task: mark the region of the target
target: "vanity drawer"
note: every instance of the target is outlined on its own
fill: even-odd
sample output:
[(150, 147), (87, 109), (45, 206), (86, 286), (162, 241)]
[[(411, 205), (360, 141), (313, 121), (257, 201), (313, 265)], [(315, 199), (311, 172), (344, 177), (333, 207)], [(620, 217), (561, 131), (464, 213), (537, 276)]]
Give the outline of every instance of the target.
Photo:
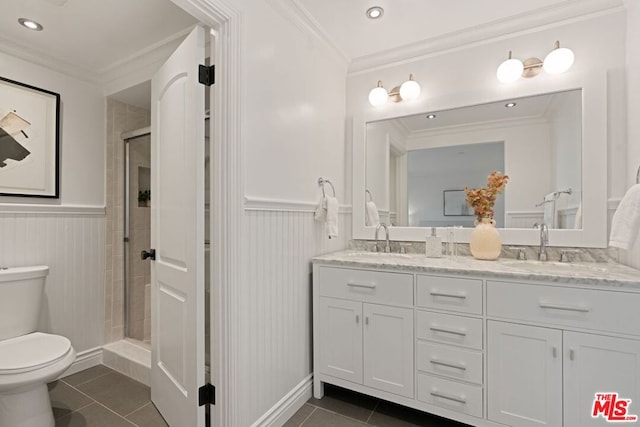
[(424, 374), (417, 374), (417, 397), (419, 401), (478, 417), (482, 418), (483, 396), (483, 390), (482, 386), (478, 386), (460, 383), (452, 380), (447, 380)]
[(426, 340), (462, 346), (480, 350), (483, 348), (483, 330), (482, 319), (472, 318), (456, 315), (449, 315), (437, 313), (421, 311), (417, 311), (416, 322), (416, 338)]
[(467, 350), (459, 348), (424, 342), (417, 342), (416, 365), (418, 370), (424, 372), (466, 381), (482, 385), (483, 379), (482, 375), (483, 371), (482, 364), (483, 360), (481, 352)]
[(640, 335), (640, 294), (600, 290), (583, 289), (492, 281), (487, 281), (487, 314), (491, 316), (530, 321), (556, 325), (622, 333)]
[(435, 276), (429, 276), (417, 275), (417, 305), (422, 307), (446, 310), (476, 314), (482, 314), (482, 280)]
[(408, 274), (326, 267), (320, 267), (319, 272), (319, 294), (323, 296), (394, 305), (413, 305), (413, 274)]

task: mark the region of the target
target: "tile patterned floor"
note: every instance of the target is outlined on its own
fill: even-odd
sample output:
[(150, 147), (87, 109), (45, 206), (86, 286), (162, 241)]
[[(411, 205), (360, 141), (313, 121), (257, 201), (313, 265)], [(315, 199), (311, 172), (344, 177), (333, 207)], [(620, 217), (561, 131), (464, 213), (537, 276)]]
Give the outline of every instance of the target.
[[(150, 388), (104, 366), (98, 365), (49, 384), (49, 391), (54, 414), (56, 427), (168, 427), (150, 400)], [(325, 397), (319, 400), (312, 398), (290, 419), (285, 423), (284, 427), (361, 427), (366, 425), (384, 427), (464, 427), (465, 425), (397, 405), (327, 384), (325, 388)]]
[(150, 388), (104, 366), (99, 365), (77, 373), (49, 384), (49, 392), (53, 409), (56, 427), (168, 427), (150, 400)]
[(284, 427), (360, 427), (364, 426), (395, 427), (462, 427), (467, 425), (404, 407), (337, 387), (325, 384), (325, 396), (320, 400), (312, 398), (290, 419), (285, 423)]

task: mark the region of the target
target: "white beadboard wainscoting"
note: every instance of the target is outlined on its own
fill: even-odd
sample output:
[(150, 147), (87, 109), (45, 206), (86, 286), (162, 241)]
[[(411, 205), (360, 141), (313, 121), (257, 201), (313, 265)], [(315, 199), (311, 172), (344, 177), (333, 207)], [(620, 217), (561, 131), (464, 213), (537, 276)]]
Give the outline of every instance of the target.
[(69, 337), (78, 355), (76, 362), (68, 372), (74, 372), (102, 362), (102, 346), (104, 322), (104, 292), (103, 285), (105, 252), (105, 208), (93, 207), (4, 206), (0, 205), (0, 267), (8, 267), (34, 265), (49, 265), (49, 274), (46, 280), (45, 293), (39, 330)]
[(339, 215), (339, 238), (328, 239), (324, 231), (324, 225), (314, 221), (314, 203), (269, 200), (247, 199), (245, 205), (244, 247), (246, 251), (244, 275), (240, 292), (240, 328), (239, 353), (241, 370), (239, 390), (242, 402), (238, 402), (239, 407), (243, 408), (239, 425), (252, 425), (259, 426), (280, 425), (294, 413), (311, 395), (312, 350), (311, 293), (311, 258), (317, 255), (344, 249), (351, 238), (351, 216), (350, 207), (341, 207)]

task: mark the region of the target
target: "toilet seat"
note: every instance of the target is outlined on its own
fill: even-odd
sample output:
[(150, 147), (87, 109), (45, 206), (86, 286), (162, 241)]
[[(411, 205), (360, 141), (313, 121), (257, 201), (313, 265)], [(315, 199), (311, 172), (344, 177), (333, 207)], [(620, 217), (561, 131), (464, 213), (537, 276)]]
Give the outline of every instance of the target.
[(66, 337), (38, 332), (29, 334), (5, 340), (0, 341), (0, 376), (18, 374), (32, 371), (52, 365), (66, 357), (72, 350), (71, 343)]

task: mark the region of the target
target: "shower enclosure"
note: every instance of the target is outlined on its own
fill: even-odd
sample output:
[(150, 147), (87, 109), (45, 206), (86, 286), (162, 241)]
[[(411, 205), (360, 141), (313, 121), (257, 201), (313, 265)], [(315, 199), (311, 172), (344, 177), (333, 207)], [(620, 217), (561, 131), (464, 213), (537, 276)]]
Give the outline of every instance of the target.
[(141, 251), (146, 250), (150, 247), (150, 208), (152, 201), (150, 174), (150, 128), (144, 128), (131, 134), (125, 141), (124, 169), (125, 173), (124, 206), (124, 293), (125, 337), (149, 344), (151, 339), (150, 274), (150, 263), (141, 259)]

